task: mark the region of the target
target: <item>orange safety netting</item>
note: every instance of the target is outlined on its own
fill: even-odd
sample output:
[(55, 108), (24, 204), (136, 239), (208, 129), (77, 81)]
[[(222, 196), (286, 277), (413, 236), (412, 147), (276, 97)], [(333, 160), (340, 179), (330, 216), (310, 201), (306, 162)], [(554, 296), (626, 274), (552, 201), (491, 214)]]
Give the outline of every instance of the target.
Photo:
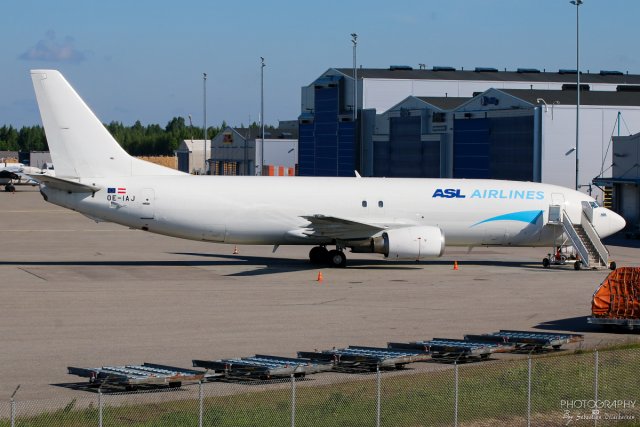
[(640, 268), (636, 267), (621, 267), (610, 273), (593, 295), (592, 306), (592, 313), (594, 317), (599, 317), (625, 319), (640, 319)]

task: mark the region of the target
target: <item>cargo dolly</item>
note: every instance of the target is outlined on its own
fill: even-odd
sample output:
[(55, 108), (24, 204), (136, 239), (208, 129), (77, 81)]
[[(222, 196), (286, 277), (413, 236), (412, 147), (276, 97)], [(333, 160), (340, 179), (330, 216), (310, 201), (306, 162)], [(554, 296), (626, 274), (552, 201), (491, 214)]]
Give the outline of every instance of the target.
[(428, 360), (429, 356), (423, 352), (418, 350), (404, 349), (394, 349), (374, 347), (358, 346), (350, 346), (346, 348), (309, 352), (298, 352), (298, 357), (308, 358), (315, 361), (328, 363), (332, 363), (335, 370), (339, 371), (358, 372), (370, 372), (378, 369), (401, 369), (406, 364), (421, 361)]
[(296, 377), (303, 377), (306, 375), (329, 370), (333, 367), (329, 364), (320, 364), (309, 359), (299, 358), (290, 358), (277, 356), (263, 355), (257, 355), (249, 357), (241, 358), (224, 359), (212, 361), (204, 360), (193, 360), (192, 362), (194, 367), (201, 367), (213, 372), (217, 376), (226, 379), (242, 379), (265, 380), (287, 377), (292, 375)]
[(490, 334), (474, 335), (465, 335), (465, 340), (477, 342), (509, 343), (515, 345), (514, 352), (540, 352), (552, 350), (558, 350), (562, 345), (570, 343), (581, 342), (584, 340), (584, 336), (580, 334), (570, 334), (543, 332), (517, 331), (510, 330), (502, 330)]
[(100, 385), (121, 386), (130, 390), (143, 386), (159, 386), (180, 387), (183, 382), (194, 382), (201, 381), (204, 377), (205, 372), (149, 363), (144, 363), (141, 365), (107, 366), (96, 368), (90, 368), (68, 367), (68, 374), (89, 378), (90, 384)]
[(428, 341), (418, 341), (406, 343), (388, 342), (388, 348), (399, 349), (410, 349), (419, 350), (430, 354), (433, 360), (442, 361), (457, 361), (462, 362), (471, 361), (475, 359), (488, 359), (492, 353), (513, 351), (514, 347), (512, 344), (504, 343), (496, 343), (484, 341), (478, 342), (467, 340), (440, 338), (435, 338)]

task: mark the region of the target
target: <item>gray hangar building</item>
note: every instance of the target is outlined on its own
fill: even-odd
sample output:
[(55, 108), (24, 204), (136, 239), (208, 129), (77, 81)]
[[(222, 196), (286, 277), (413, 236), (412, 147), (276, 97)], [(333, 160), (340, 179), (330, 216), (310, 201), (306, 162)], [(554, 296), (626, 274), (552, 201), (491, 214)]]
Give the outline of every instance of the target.
[[(574, 188), (576, 181), (576, 70), (550, 72), (527, 68), (510, 71), (499, 71), (494, 68), (459, 70), (449, 67), (413, 69), (407, 66), (392, 66), (387, 69), (358, 69), (354, 88), (354, 69), (332, 67), (301, 91), (301, 113), (299, 117), (299, 174), (303, 176), (353, 176), (356, 169), (362, 176), (486, 178), (543, 182)], [(580, 75), (579, 187), (602, 201), (610, 196), (610, 187), (593, 186), (594, 178), (611, 177), (613, 164), (612, 136), (616, 136), (622, 122), (625, 135), (640, 132), (640, 75), (631, 75), (616, 71), (586, 72)]]

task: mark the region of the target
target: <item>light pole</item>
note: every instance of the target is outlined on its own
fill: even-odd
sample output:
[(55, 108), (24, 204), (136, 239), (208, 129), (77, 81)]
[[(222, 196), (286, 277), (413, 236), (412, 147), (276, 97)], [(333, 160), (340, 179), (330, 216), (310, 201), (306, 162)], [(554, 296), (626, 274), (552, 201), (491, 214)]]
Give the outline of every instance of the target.
[(357, 64), (356, 60), (357, 42), (357, 37), (358, 37), (356, 33), (351, 33), (352, 40), (353, 46), (353, 65), (354, 87), (353, 113), (353, 122), (355, 122), (357, 118), (357, 107), (358, 103), (357, 96)]
[[(192, 117), (190, 113), (188, 116), (190, 124), (191, 142), (191, 149), (193, 149), (193, 130)], [(189, 156), (191, 158), (189, 159), (190, 163), (192, 162), (194, 161), (191, 155)], [(194, 170), (195, 170), (195, 168), (191, 169)], [(192, 165), (190, 164), (190, 168)]]
[(207, 133), (206, 108), (207, 104), (206, 99), (206, 86), (207, 74), (203, 72), (203, 101), (204, 131), (204, 157), (203, 170), (203, 174), (206, 174), (207, 166), (207, 154), (206, 156), (207, 148)]
[(583, 0), (571, 0), (570, 3), (576, 6), (576, 66), (577, 86), (576, 90), (577, 92), (576, 115), (576, 133), (575, 156), (576, 156), (575, 163), (575, 189), (579, 191), (579, 121), (580, 99), (580, 79), (579, 56), (579, 7), (583, 2)]
[[(353, 109), (354, 143), (355, 143), (357, 133), (356, 131), (357, 115), (358, 99), (357, 95), (358, 91), (357, 89), (358, 85), (357, 80), (357, 62), (356, 58), (357, 50), (357, 37), (358, 37), (356, 33), (351, 33), (352, 40), (353, 46), (353, 68), (354, 86), (353, 97), (354, 95), (353, 104)], [(363, 173), (364, 155), (364, 147), (361, 141), (359, 149), (359, 164), (358, 168), (361, 174)], [(337, 153), (337, 162), (339, 157)], [(338, 171), (338, 165), (337, 168)]]
[(260, 174), (263, 175), (264, 159), (264, 68), (266, 65), (264, 61), (264, 57), (260, 57), (261, 61), (261, 113), (260, 117), (261, 123), (261, 145), (260, 168)]

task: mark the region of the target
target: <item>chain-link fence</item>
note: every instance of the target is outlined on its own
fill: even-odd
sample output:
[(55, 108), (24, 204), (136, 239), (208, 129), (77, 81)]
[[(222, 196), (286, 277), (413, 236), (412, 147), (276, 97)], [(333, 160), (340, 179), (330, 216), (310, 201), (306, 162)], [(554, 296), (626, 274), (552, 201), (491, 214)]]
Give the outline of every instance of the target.
[(492, 360), (476, 363), (429, 364), (427, 368), (375, 372), (368, 374), (328, 373), (305, 378), (291, 378), (268, 382), (207, 382), (175, 388), (141, 392), (109, 393), (98, 390), (94, 393), (80, 392), (72, 399), (54, 399), (43, 401), (19, 401), (18, 396), (8, 401), (0, 401), (0, 426), (199, 426), (383, 426), (582, 426), (623, 426), (640, 425), (640, 349), (587, 352), (568, 355), (525, 356), (517, 360)]

